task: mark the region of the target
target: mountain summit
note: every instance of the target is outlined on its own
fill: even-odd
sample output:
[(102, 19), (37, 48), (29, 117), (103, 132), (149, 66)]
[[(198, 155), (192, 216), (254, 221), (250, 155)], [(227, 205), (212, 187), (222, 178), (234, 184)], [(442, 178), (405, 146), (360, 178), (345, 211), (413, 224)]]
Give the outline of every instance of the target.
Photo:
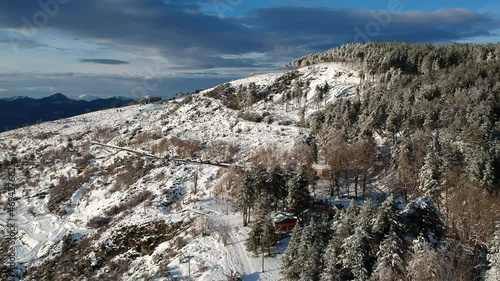
[(41, 100), (54, 103), (67, 103), (73, 101), (62, 93), (57, 93), (50, 96), (42, 98)]

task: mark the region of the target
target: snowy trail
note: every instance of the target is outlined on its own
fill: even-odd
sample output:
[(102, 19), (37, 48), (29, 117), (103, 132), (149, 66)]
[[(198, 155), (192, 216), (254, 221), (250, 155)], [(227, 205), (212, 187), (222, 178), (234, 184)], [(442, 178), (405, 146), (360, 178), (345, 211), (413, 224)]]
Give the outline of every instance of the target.
[[(41, 205), (39, 214), (34, 218), (28, 218), (25, 213), (18, 214), (18, 225), (19, 230), (22, 234), (22, 246), (18, 247), (18, 261), (22, 263), (28, 263), (28, 267), (34, 265), (42, 257), (46, 255), (51, 246), (61, 240), (68, 230), (79, 229), (74, 223), (69, 222), (70, 217), (73, 215), (78, 202), (81, 198), (85, 190), (92, 184), (96, 177), (95, 174), (89, 181), (81, 186), (73, 195), (71, 199), (71, 203), (66, 215), (61, 221), (59, 217), (49, 212), (44, 204)], [(26, 247), (29, 247), (32, 246), (30, 250), (26, 251)]]
[[(281, 266), (280, 258), (273, 257), (273, 258), (266, 257), (264, 261), (264, 272), (262, 272), (262, 260), (260, 255), (257, 257), (253, 257), (251, 253), (247, 252), (245, 245), (246, 236), (238, 231), (238, 227), (233, 227), (229, 235), (229, 240), (226, 249), (231, 264), (231, 268), (235, 270), (241, 274), (243, 280), (248, 281), (260, 281), (258, 280), (266, 281), (273, 280), (275, 281), (280, 280), (280, 275), (279, 271)], [(288, 243), (283, 243), (275, 249), (282, 254)]]
[(239, 238), (235, 237), (234, 232), (231, 232), (229, 241), (227, 246), (230, 259), (233, 263), (233, 267), (239, 272), (243, 275), (251, 275), (255, 273), (254, 265), (248, 256), (245, 249), (244, 243), (244, 239)]
[(265, 280), (260, 278), (261, 270), (261, 259), (252, 257), (251, 253), (247, 252), (245, 244), (247, 236), (242, 230), (239, 216), (234, 216), (230, 219), (227, 222), (229, 228), (228, 239), (226, 247), (226, 251), (229, 258), (230, 268), (231, 268), (241, 274), (243, 280), (249, 281)]
[(18, 225), (19, 229), (23, 236), (21, 236), (23, 244), (33, 245), (35, 246), (26, 252), (24, 247), (18, 248), (18, 258), (20, 263), (30, 262), (40, 257), (38, 254), (43, 246), (50, 238), (50, 234), (56, 224), (57, 220), (56, 216), (51, 214), (45, 214), (38, 216), (35, 220), (31, 220), (27, 218), (25, 214), (20, 214), (18, 218), (19, 221), (23, 222)]

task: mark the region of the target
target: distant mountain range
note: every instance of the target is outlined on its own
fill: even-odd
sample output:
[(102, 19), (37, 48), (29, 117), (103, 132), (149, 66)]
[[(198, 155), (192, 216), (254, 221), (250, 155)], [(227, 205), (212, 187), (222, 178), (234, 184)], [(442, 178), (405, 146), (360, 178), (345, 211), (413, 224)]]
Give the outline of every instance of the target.
[(82, 98), (77, 100), (71, 99), (60, 93), (53, 95), (39, 99), (35, 99), (27, 97), (17, 97), (0, 99), (0, 132), (15, 129), (24, 126), (34, 124), (38, 122), (50, 121), (74, 116), (89, 112), (110, 108), (119, 107), (124, 106), (134, 100), (122, 97), (115, 97), (103, 99), (95, 96)]

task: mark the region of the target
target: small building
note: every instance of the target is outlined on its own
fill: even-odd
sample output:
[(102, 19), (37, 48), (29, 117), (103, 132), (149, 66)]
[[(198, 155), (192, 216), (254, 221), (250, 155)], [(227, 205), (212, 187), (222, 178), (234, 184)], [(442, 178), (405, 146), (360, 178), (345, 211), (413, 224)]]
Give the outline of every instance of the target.
[(325, 179), (329, 177), (330, 166), (329, 165), (317, 164), (313, 164), (312, 167), (314, 171), (316, 176), (317, 176), (321, 179)]
[(273, 214), (274, 221), (276, 228), (277, 228), (282, 231), (287, 231), (293, 229), (297, 223), (297, 218), (291, 214), (286, 213), (282, 212), (278, 212)]

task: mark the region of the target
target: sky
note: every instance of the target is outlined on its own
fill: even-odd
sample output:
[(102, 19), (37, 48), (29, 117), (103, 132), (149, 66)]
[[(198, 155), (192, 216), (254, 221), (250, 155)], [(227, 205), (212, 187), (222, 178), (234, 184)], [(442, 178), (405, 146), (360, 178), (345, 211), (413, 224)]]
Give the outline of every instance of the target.
[(281, 71), (281, 67), (292, 60), (311, 53), (324, 51), (346, 43), (370, 41), (389, 41), (442, 44), (457, 42), (488, 43), (500, 41), (500, 4), (495, 0), (420, 1), (414, 0), (361, 0), (357, 1), (321, 0), (304, 1), (294, 0), (52, 0), (0, 0), (0, 97), (22, 96), (41, 97), (60, 92), (71, 97), (86, 95), (107, 97), (116, 95), (138, 98), (146, 96), (161, 96), (165, 98), (179, 92), (188, 92), (213, 86), (228, 81), (261, 73)]

